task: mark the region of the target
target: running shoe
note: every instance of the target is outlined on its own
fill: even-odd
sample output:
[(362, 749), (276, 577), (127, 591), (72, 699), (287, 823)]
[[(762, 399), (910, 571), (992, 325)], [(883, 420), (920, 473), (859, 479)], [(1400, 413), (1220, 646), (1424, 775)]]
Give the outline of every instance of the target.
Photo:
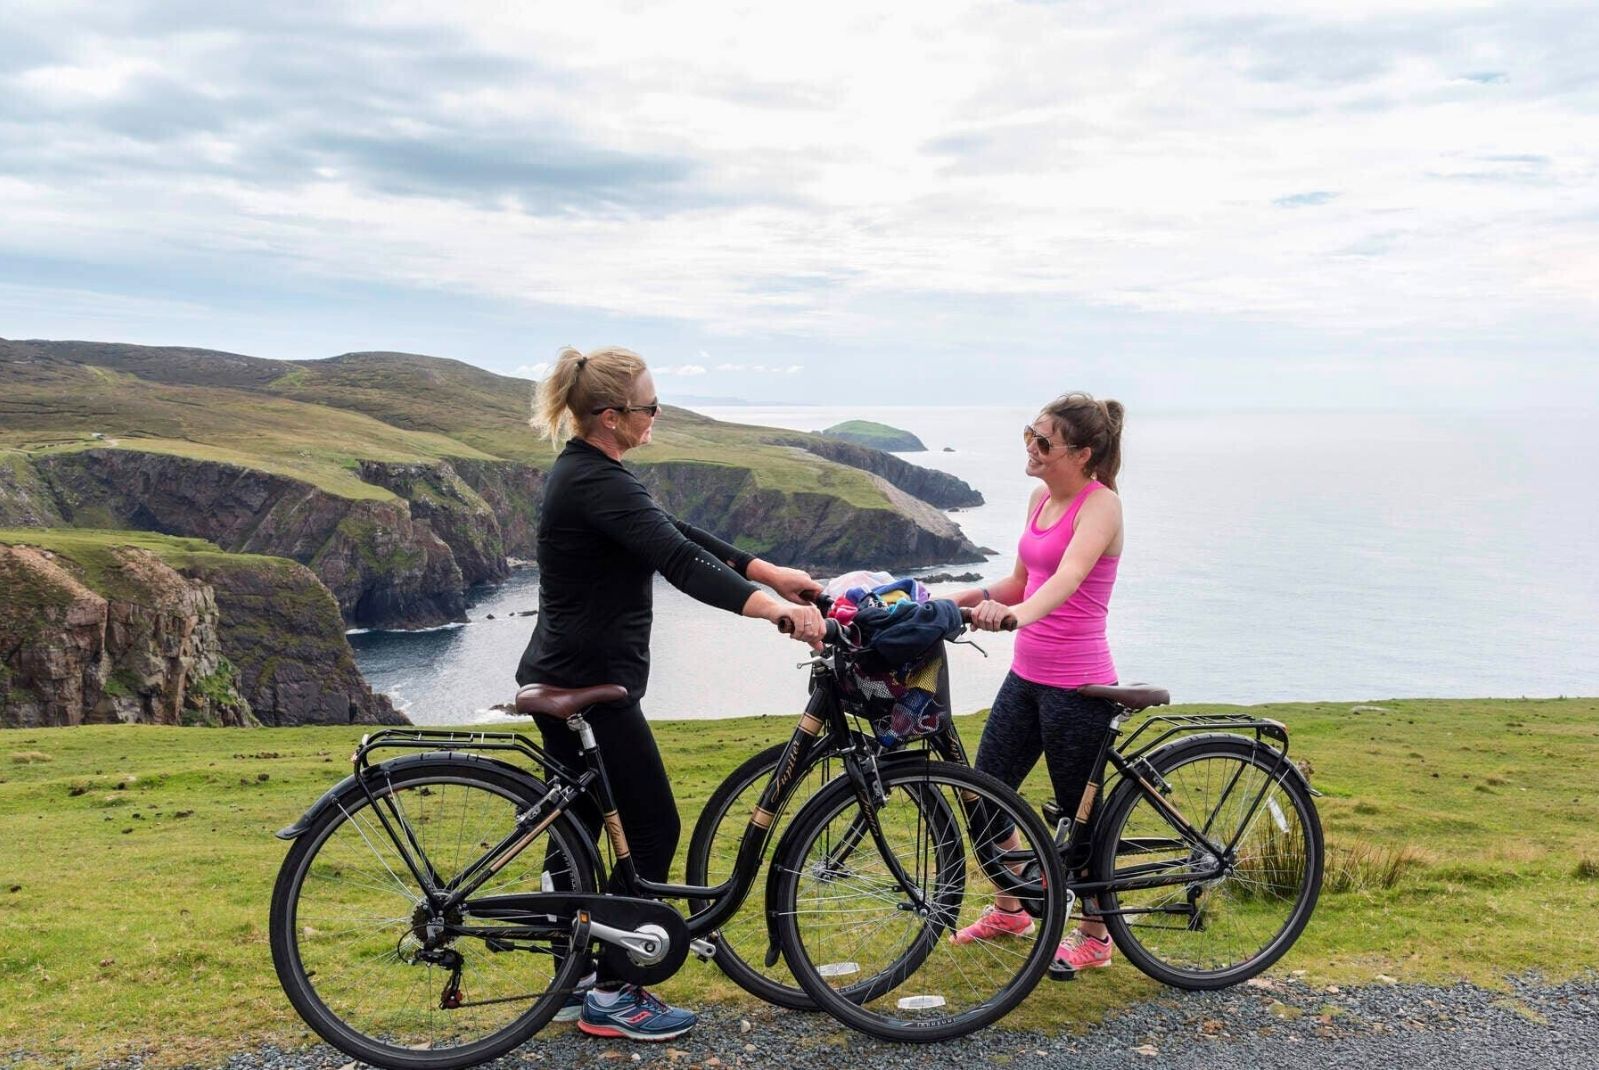
[(979, 940), (989, 940), (1005, 937), (1023, 937), (1032, 935), (1036, 930), (1036, 925), (1032, 917), (1025, 910), (1007, 911), (999, 909), (990, 903), (983, 910), (976, 921), (951, 935), (951, 941), (956, 944), (964, 944)]
[(1102, 939), (1088, 936), (1079, 929), (1072, 929), (1060, 943), (1054, 959), (1054, 967), (1075, 973), (1084, 969), (1108, 967), (1111, 963), (1114, 945), (1108, 936)]
[(551, 1021), (564, 1023), (577, 1021), (580, 1017), (587, 993), (593, 988), (596, 980), (595, 974), (591, 972), (577, 983)]
[(603, 1037), (619, 1037), (648, 1042), (669, 1040), (683, 1035), (697, 1023), (697, 1014), (685, 1009), (671, 1007), (641, 987), (626, 984), (616, 995), (615, 1001), (608, 1006), (600, 1005), (593, 990), (585, 997), (578, 1021), (578, 1029), (591, 1035)]

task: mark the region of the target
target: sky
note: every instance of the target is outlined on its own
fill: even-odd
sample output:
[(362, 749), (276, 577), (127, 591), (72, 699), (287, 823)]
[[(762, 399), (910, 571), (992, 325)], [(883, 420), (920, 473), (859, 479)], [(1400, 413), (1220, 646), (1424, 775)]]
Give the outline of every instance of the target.
[(504, 373), (537, 376), (561, 346), (627, 345), (647, 357), (663, 398), (737, 398), (755, 402), (1031, 403), (1074, 388), (1158, 409), (1593, 405), (1599, 387), (1599, 22), (1589, 6), (1348, 0), (1301, 3), (828, 3), (274, 3), (0, 0), (0, 337), (85, 339), (202, 347), (287, 359), (391, 349), (453, 357)]

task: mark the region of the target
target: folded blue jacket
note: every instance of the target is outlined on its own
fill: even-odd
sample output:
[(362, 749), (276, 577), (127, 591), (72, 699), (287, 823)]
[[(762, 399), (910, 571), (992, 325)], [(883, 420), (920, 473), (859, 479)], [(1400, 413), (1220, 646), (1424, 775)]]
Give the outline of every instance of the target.
[(891, 606), (870, 603), (860, 608), (854, 619), (868, 648), (879, 657), (887, 671), (898, 671), (932, 653), (941, 642), (955, 638), (961, 633), (963, 624), (959, 608), (950, 600), (936, 599), (920, 603), (902, 601)]

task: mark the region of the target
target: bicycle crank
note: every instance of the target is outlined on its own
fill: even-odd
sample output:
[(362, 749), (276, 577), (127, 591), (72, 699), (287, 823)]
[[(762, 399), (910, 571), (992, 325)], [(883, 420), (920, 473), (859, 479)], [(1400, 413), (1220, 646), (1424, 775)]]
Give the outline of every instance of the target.
[[(465, 912), (472, 918), (528, 923), (530, 929), (569, 929), (581, 911), (588, 916), (588, 942), (599, 944), (598, 957), (612, 977), (639, 985), (655, 984), (674, 975), (686, 960), (692, 941), (682, 914), (661, 901), (620, 896), (553, 893), (499, 895), (468, 901)], [(507, 926), (507, 937), (516, 931)]]

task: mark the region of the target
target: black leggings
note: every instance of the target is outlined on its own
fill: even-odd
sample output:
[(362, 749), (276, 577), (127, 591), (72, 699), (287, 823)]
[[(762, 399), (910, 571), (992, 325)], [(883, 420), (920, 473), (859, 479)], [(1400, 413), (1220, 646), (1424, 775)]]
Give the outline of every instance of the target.
[[(637, 701), (628, 705), (595, 707), (585, 715), (599, 744), (610, 786), (625, 832), (633, 862), (641, 878), (658, 883), (666, 882), (682, 830), (672, 789), (652, 732)], [(565, 722), (542, 716), (535, 717), (546, 750), (559, 762), (578, 773), (587, 767), (577, 734), (569, 729)], [(587, 793), (572, 806), (572, 812), (598, 843), (603, 819), (591, 795)], [(615, 894), (628, 894), (613, 872), (610, 891)]]
[[(1076, 817), (1084, 788), (1099, 770), (1095, 768), (1114, 710), (1105, 700), (1084, 697), (1072, 689), (1035, 684), (1010, 672), (996, 696), (978, 748), (975, 767), (998, 778), (1012, 788), (1019, 788), (1042, 755), (1045, 759), (1054, 793), (1063, 816)], [(1087, 845), (1079, 839), (1079, 854)]]

